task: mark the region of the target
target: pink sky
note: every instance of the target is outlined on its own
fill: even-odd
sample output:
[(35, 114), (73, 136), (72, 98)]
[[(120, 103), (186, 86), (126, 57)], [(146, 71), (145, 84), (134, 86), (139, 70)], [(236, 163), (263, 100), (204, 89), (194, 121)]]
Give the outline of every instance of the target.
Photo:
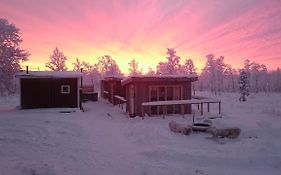
[(68, 66), (72, 68), (71, 64), (77, 58), (96, 64), (98, 57), (107, 54), (111, 55), (117, 62), (123, 72), (127, 71), (130, 60), (134, 58), (138, 61), (140, 66), (146, 71), (149, 66), (155, 69), (158, 62), (165, 60), (166, 47), (174, 47), (183, 62), (187, 58), (192, 58), (199, 70), (205, 65), (205, 55), (212, 53), (217, 56), (224, 55), (226, 63), (230, 64), (235, 68), (241, 68), (246, 58), (266, 65), (270, 71), (281, 66), (281, 0), (196, 0), (192, 1), (188, 0), (97, 0), (27, 0), (0, 0), (0, 16), (7, 19), (21, 29), (23, 40), (21, 47), (32, 53), (28, 62), (24, 63), (34, 69), (40, 67), (41, 71), (46, 68), (44, 66), (56, 45), (68, 58)]

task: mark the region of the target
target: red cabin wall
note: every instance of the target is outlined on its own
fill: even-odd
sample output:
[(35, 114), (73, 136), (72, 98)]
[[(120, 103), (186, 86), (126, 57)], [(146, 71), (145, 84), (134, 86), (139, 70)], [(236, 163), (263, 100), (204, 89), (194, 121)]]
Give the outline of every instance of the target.
[[(24, 78), (20, 79), (21, 87), (21, 109), (44, 108), (57, 108), (55, 107), (64, 108), (79, 108), (78, 101), (78, 92), (77, 85), (78, 87), (78, 82), (77, 78), (32, 78), (28, 79)], [(70, 94), (61, 94), (61, 85), (70, 85)]]
[[(133, 84), (135, 89), (134, 108), (134, 114), (138, 116), (141, 116), (142, 114), (142, 108), (141, 104), (144, 102), (148, 102), (149, 100), (149, 87), (152, 86), (182, 86), (183, 99), (191, 99), (191, 82), (189, 81), (185, 81), (181, 82), (177, 81), (176, 82), (170, 81), (164, 81), (162, 82), (132, 82), (126, 85), (125, 86), (126, 96), (127, 101), (126, 105), (127, 109), (130, 109), (131, 101), (130, 103), (131, 98), (130, 97), (129, 88), (130, 84)], [(191, 105), (185, 105), (184, 113), (191, 113)]]

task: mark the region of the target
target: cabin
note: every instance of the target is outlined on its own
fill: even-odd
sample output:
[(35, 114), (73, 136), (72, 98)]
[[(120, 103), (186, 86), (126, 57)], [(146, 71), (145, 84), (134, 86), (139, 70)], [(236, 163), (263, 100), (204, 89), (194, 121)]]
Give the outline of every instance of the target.
[(124, 97), (125, 92), (122, 88), (121, 86), (121, 82), (122, 78), (118, 77), (105, 77), (100, 83), (100, 93), (103, 98), (108, 100), (111, 103), (115, 105), (118, 103), (118, 99), (114, 98), (117, 96)]
[(21, 109), (47, 108), (77, 108), (81, 107), (80, 100), (80, 93), (81, 81), (82, 73), (74, 71), (30, 71), (26, 71), (17, 73), (16, 76), (19, 80), (20, 88), (20, 105)]
[(144, 114), (153, 115), (160, 115), (165, 113), (169, 114), (186, 113), (191, 113), (191, 104), (185, 105), (183, 109), (181, 105), (168, 105), (164, 107), (163, 105), (154, 105), (148, 106), (147, 110), (143, 112), (143, 104), (146, 102), (156, 102), (160, 101), (162, 102), (166, 101), (187, 100), (191, 100), (191, 83), (198, 80), (198, 77), (195, 75), (186, 75), (184, 76), (135, 76), (129, 77), (121, 81), (122, 88), (125, 90), (126, 101), (127, 99), (126, 106), (127, 111), (131, 117), (138, 116), (143, 116)]

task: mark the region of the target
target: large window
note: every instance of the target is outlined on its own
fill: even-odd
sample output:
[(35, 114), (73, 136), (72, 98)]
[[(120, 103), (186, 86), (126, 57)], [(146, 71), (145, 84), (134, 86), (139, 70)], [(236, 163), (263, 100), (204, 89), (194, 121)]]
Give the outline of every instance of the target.
[[(170, 85), (172, 86), (150, 86), (149, 89), (149, 101), (164, 101), (175, 100), (179, 100), (183, 99), (182, 92), (182, 86), (174, 86)], [(153, 106), (151, 107), (150, 108), (150, 114), (152, 115), (156, 115), (163, 114), (163, 106), (157, 106), (159, 107)], [(167, 113), (169, 114), (176, 113), (180, 113), (180, 105), (170, 105), (168, 106), (167, 107)]]

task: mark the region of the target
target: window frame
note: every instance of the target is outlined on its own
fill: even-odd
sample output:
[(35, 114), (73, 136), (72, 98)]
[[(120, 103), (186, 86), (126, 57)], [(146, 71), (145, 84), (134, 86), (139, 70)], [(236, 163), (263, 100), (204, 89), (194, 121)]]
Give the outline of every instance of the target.
[[(182, 100), (183, 98), (183, 85), (149, 85), (149, 90), (148, 88), (149, 94), (149, 100), (147, 101), (152, 101), (151, 98), (153, 96), (157, 95), (157, 97), (155, 101), (160, 101), (160, 88), (164, 88), (165, 93), (164, 97), (165, 99), (163, 100), (167, 101), (167, 96), (168, 88), (172, 88), (173, 90), (172, 99), (170, 100)], [(161, 114), (162, 106), (157, 106), (156, 116)], [(178, 105), (171, 105), (172, 109), (172, 114), (175, 114), (177, 110), (178, 109), (176, 109)], [(153, 115), (152, 112), (153, 111), (152, 108), (154, 108), (150, 106), (149, 109), (149, 114), (152, 115)], [(156, 90), (156, 94), (154, 95), (151, 94), (152, 90)], [(175, 88), (179, 90), (176, 92)], [(181, 109), (179, 109), (180, 111), (181, 113)]]
[[(61, 85), (61, 89), (60, 90), (61, 94), (70, 94), (70, 85)], [(65, 87), (66, 89), (68, 91), (65, 91)]]

